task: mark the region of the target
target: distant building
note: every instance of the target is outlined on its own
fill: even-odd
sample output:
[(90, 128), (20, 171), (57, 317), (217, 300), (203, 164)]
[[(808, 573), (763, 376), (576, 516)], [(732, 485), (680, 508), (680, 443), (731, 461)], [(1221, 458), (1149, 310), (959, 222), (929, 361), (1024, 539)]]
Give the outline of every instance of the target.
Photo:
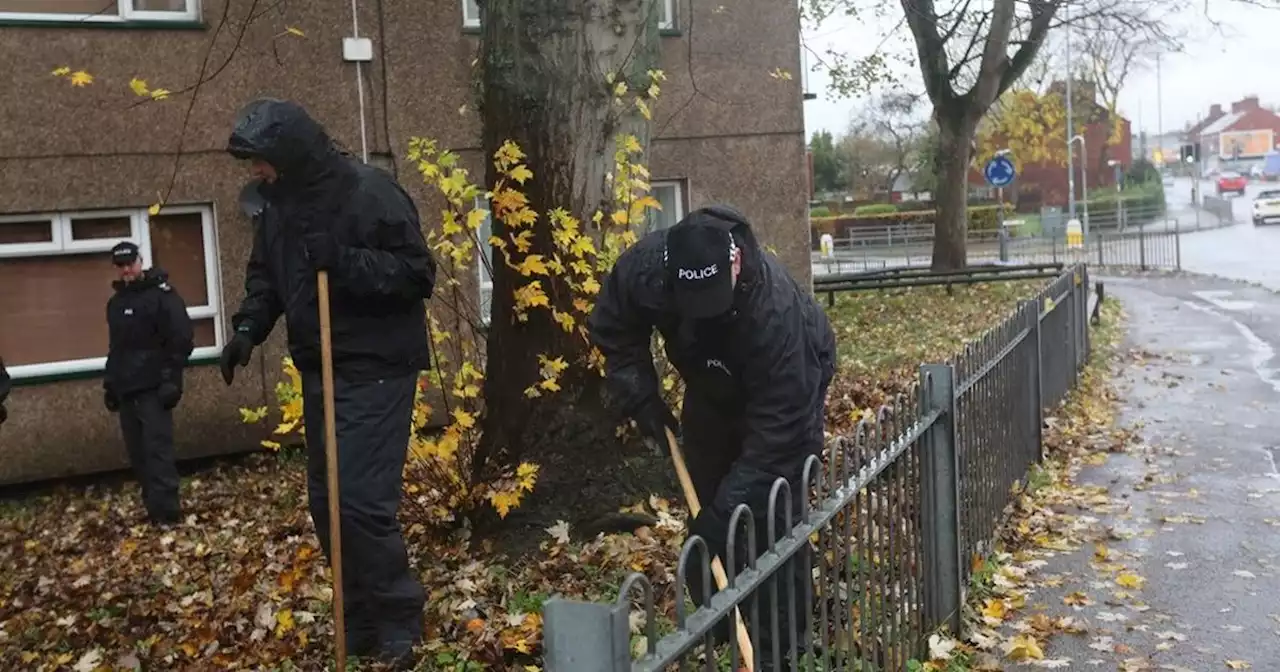
[(1202, 162), (1206, 167), (1215, 168), (1240, 169), (1261, 161), (1267, 153), (1276, 148), (1280, 135), (1280, 115), (1261, 105), (1258, 96), (1248, 96), (1231, 104), (1231, 112), (1225, 112), (1219, 104), (1211, 105), (1209, 117), (1194, 125), (1183, 134), (1186, 144), (1198, 145)]

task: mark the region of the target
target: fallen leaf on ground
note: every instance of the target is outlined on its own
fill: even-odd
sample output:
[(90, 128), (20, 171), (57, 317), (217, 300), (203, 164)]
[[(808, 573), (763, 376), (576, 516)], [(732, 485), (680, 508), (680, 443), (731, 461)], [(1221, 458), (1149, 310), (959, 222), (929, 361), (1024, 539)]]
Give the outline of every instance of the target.
[(1044, 653), (1036, 639), (1032, 636), (1023, 634), (1015, 636), (1005, 644), (1005, 651), (1006, 657), (1016, 661), (1039, 660), (1044, 659)]

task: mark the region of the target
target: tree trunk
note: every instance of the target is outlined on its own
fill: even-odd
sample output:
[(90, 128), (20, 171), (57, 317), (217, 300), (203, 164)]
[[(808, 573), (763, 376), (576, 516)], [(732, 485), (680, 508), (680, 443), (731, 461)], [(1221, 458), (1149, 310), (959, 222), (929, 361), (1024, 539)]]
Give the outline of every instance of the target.
[[(621, 132), (631, 133), (647, 144), (647, 123), (632, 109), (619, 111), (605, 73), (617, 73), (643, 89), (656, 52), (658, 31), (651, 0), (482, 0), (481, 103), (487, 182), (491, 190), (500, 176), (492, 163), (493, 155), (508, 139), (519, 146), (534, 177), (520, 187), (538, 217), (529, 254), (540, 254), (550, 261), (556, 254), (548, 212), (560, 207), (581, 219), (584, 229), (591, 227), (591, 216), (596, 210), (611, 211), (612, 194), (606, 178), (614, 171), (615, 137)], [(572, 292), (561, 275), (525, 277), (505, 264), (502, 250), (494, 250), (492, 321), (487, 338), (481, 442), (473, 465), (479, 475), (529, 460), (541, 466), (535, 495), (565, 496), (564, 488), (589, 499), (594, 495), (580, 487), (594, 474), (617, 474), (600, 466), (624, 453), (614, 432), (618, 419), (605, 412), (599, 375), (583, 366), (590, 348), (577, 331), (565, 332), (542, 307), (529, 309), (527, 322), (516, 320), (513, 292), (536, 278), (553, 306), (581, 322), (586, 318), (572, 308)], [(560, 375), (561, 390), (530, 399), (523, 392), (541, 380), (539, 356), (561, 357), (571, 366)], [(610, 498), (568, 505), (617, 508)], [(507, 227), (494, 216), (493, 235), (508, 240)]]
[(935, 270), (955, 270), (965, 268), (967, 261), (967, 212), (968, 176), (971, 159), (971, 140), (976, 129), (976, 123), (968, 121), (963, 115), (959, 120), (947, 118), (941, 109), (935, 113), (939, 125), (938, 150), (934, 157), (937, 180), (935, 199), (936, 203), (936, 216), (931, 268)]

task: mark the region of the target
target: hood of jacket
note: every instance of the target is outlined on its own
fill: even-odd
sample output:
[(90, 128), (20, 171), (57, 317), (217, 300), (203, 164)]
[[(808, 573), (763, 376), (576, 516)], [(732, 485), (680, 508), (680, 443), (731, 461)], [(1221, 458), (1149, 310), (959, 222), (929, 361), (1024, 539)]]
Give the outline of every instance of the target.
[(262, 159), (277, 170), (279, 187), (300, 189), (324, 181), (336, 171), (342, 155), (321, 124), (311, 117), (303, 107), (295, 102), (269, 98), (260, 98), (248, 103), (239, 113), (228, 141), (227, 152), (239, 159)]

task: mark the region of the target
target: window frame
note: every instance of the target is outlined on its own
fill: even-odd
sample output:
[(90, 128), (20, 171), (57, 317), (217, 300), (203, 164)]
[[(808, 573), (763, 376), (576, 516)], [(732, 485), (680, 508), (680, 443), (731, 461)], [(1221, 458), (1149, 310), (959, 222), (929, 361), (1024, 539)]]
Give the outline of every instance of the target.
[(661, 14), (659, 16), (658, 25), (659, 31), (673, 31), (677, 30), (676, 20), (677, 8), (677, 0), (657, 0), (661, 5), (662, 10), (666, 15), (665, 20)]
[[(675, 191), (675, 201), (678, 206), (678, 211), (675, 215), (672, 224), (673, 225), (688, 215), (689, 207), (686, 197), (687, 180), (679, 178), (669, 178), (667, 179), (660, 179), (651, 181), (649, 195), (657, 199), (656, 191), (661, 188), (673, 188)], [(662, 230), (660, 229), (653, 229), (646, 224), (647, 231)]]
[[(479, 241), (476, 260), (477, 272), (477, 308), (481, 325), (488, 327), (490, 323), (492, 308), (493, 286), (493, 279), (488, 270), (493, 264), (492, 253), (494, 248), (487, 241), (492, 235), (492, 210), (488, 199), (481, 195), (477, 195), (473, 200), (473, 207), (487, 212), (476, 234)], [(481, 234), (485, 228), (489, 228), (489, 236)], [(484, 258), (488, 258), (488, 264), (484, 263)]]
[(464, 28), (477, 30), (481, 28), (481, 22), (479, 14), (479, 7), (477, 2), (476, 13), (474, 16), (470, 16), (469, 6), (473, 0), (460, 0), (461, 4)]
[[(0, 259), (66, 256), (109, 252), (112, 247), (123, 240), (128, 240), (138, 245), (146, 266), (152, 262), (152, 251), (150, 231), (151, 216), (146, 208), (133, 208), (4, 215), (0, 215), (0, 223), (37, 221), (48, 218), (52, 231), (53, 242), (0, 244)], [(188, 305), (187, 312), (192, 321), (212, 319), (214, 324), (214, 345), (193, 348), (187, 364), (218, 356), (225, 342), (224, 330), (225, 320), (221, 297), (221, 277), (214, 207), (211, 203), (165, 206), (155, 216), (201, 214), (207, 304), (198, 306)], [(14, 381), (72, 374), (97, 373), (105, 371), (106, 357), (102, 357), (18, 365), (7, 369)], [(76, 241), (72, 238), (72, 220), (97, 219), (130, 216), (130, 236)]]
[(41, 12), (7, 12), (0, 8), (0, 21), (21, 21), (57, 23), (76, 22), (91, 24), (115, 24), (140, 22), (163, 23), (184, 23), (199, 22), (201, 14), (201, 0), (187, 0), (187, 10), (181, 11), (134, 10), (134, 0), (117, 0), (117, 8), (114, 14), (99, 13), (95, 14), (84, 14)]
[[(654, 0), (660, 4), (661, 10), (666, 16), (659, 15), (658, 28), (662, 31), (677, 31), (676, 19), (677, 7), (677, 0)], [(465, 29), (477, 30), (481, 28), (478, 3), (476, 9), (476, 14), (472, 17), (468, 7), (473, 0), (460, 0), (462, 9), (463, 25)]]

